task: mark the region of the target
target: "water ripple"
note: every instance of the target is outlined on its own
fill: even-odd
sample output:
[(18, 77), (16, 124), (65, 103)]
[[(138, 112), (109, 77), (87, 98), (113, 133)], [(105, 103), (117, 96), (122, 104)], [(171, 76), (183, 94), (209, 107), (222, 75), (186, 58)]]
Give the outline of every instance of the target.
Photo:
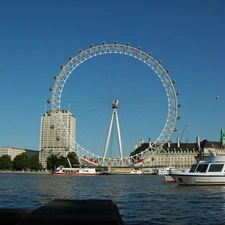
[(0, 184), (0, 208), (37, 208), (54, 199), (93, 199), (112, 200), (117, 206), (125, 225), (171, 224), (176, 225), (209, 224), (216, 225), (225, 224), (225, 187), (183, 187), (179, 186), (174, 183), (166, 184), (163, 176), (142, 175), (114, 176), (81, 177), (61, 176), (56, 176), (44, 174), (0, 174), (1, 183)]

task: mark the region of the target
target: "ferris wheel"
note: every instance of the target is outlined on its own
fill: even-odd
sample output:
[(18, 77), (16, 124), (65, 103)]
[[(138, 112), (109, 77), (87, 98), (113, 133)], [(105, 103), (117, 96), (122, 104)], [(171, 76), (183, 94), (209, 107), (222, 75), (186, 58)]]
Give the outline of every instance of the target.
[(55, 81), (54, 86), (49, 89), (52, 93), (51, 99), (47, 101), (51, 106), (52, 115), (54, 116), (54, 121), (55, 125), (60, 131), (60, 138), (69, 139), (67, 130), (62, 117), (58, 116), (57, 111), (61, 110), (61, 99), (64, 86), (71, 73), (80, 65), (89, 59), (93, 58), (93, 57), (105, 54), (120, 54), (132, 57), (141, 61), (153, 70), (160, 80), (165, 90), (167, 98), (167, 117), (163, 129), (154, 142), (153, 142), (147, 147), (139, 153), (128, 157), (110, 158), (97, 155), (91, 151), (87, 150), (75, 141), (74, 150), (80, 160), (97, 166), (124, 166), (137, 165), (146, 163), (157, 150), (162, 148), (165, 143), (169, 141), (171, 133), (177, 130), (175, 126), (176, 120), (180, 118), (178, 115), (178, 107), (182, 106), (177, 101), (177, 96), (179, 92), (175, 90), (174, 85), (175, 81), (170, 79), (169, 74), (169, 70), (163, 68), (160, 60), (155, 60), (152, 56), (152, 54), (143, 52), (140, 47), (137, 48), (131, 47), (129, 43), (122, 45), (116, 41), (112, 44), (107, 44), (104, 42), (98, 46), (90, 45), (90, 48), (84, 51), (80, 49), (78, 55), (74, 57), (69, 57), (69, 61), (65, 66), (61, 65), (61, 71), (59, 75), (54, 77)]

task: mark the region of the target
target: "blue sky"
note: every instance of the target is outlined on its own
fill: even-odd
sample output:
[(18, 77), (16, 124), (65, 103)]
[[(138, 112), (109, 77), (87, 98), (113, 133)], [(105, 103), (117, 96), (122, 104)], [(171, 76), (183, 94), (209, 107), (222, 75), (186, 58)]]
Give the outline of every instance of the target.
[[(36, 1), (32, 0), (1, 0), (0, 5), (0, 22), (1, 28), (0, 55), (1, 65), (0, 69), (1, 83), (0, 94), (1, 98), (0, 123), (0, 147), (7, 145), (24, 148), (39, 150), (40, 128), (40, 120), (45, 108), (50, 109), (46, 102), (51, 96), (51, 92), (47, 89), (54, 84), (53, 76), (60, 73), (60, 65), (68, 63), (68, 57), (77, 55), (79, 49), (88, 49), (90, 44), (99, 45), (103, 42), (112, 43), (116, 40), (121, 44), (129, 43), (134, 47), (142, 46), (143, 52), (153, 52), (153, 58), (162, 60), (162, 67), (170, 69), (170, 78), (176, 80), (175, 87), (180, 93), (178, 100), (183, 106), (177, 111), (181, 118), (176, 124), (179, 130), (171, 135), (172, 141), (181, 136), (185, 126), (182, 141), (195, 142), (197, 135), (202, 140), (220, 141), (220, 130), (225, 121), (224, 115), (225, 109), (224, 101), (225, 61), (224, 51), (225, 47), (225, 1), (191, 0), (160, 0), (156, 1), (146, 0), (139, 1), (129, 0), (100, 0), (96, 1), (86, 0), (40, 0)], [(146, 141), (149, 137), (153, 139), (160, 131), (166, 107), (164, 100), (166, 95), (160, 81), (151, 69), (133, 58), (119, 55), (107, 55), (94, 58), (82, 64), (72, 73), (65, 86), (62, 97), (62, 107), (71, 109), (77, 120), (77, 142), (100, 155), (103, 149), (112, 109), (111, 105), (114, 98), (118, 98), (120, 102), (118, 110), (124, 148), (124, 155), (128, 155), (132, 147), (142, 138)], [(157, 111), (158, 118), (151, 119), (144, 112), (152, 112)], [(102, 137), (99, 140), (94, 134)], [(148, 127), (153, 129), (148, 133)], [(129, 99), (129, 104), (124, 104)], [(130, 116), (131, 110), (134, 117)]]

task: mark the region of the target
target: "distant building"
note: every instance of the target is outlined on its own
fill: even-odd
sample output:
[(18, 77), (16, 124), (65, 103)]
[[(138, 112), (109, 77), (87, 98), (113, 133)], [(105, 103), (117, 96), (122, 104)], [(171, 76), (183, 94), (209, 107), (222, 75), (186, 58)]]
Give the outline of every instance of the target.
[(36, 150), (24, 149), (26, 153), (29, 157), (31, 157), (35, 155), (39, 156), (39, 151)]
[(40, 154), (39, 156), (40, 162), (45, 169), (47, 164), (46, 159), (52, 154), (59, 156), (66, 156), (67, 152), (71, 151), (71, 149), (75, 150), (75, 145), (76, 125), (76, 120), (72, 113), (68, 110), (59, 110), (56, 112), (57, 116), (61, 117), (62, 120), (65, 128), (64, 131), (66, 130), (66, 133), (63, 138), (62, 132), (59, 128), (55, 126), (54, 119), (54, 117), (51, 110), (47, 110), (41, 118), (40, 137)]
[(22, 153), (28, 153), (26, 154), (30, 157), (34, 155), (38, 155), (37, 156), (39, 155), (39, 151), (34, 150), (30, 150), (21, 148), (18, 148), (10, 146), (5, 146), (2, 148), (0, 148), (0, 156), (4, 155), (8, 155), (11, 156), (11, 159), (14, 160), (14, 158), (18, 155)]
[[(186, 168), (190, 168), (191, 165), (197, 161), (205, 159), (209, 154), (209, 152), (214, 152), (218, 155), (225, 155), (225, 134), (224, 129), (221, 129), (221, 137), (220, 142), (210, 141), (206, 140), (200, 141), (200, 137), (196, 137), (196, 143), (181, 143), (178, 137), (176, 143), (171, 143), (169, 142), (163, 145), (162, 149), (159, 150), (146, 160), (144, 164), (147, 166), (158, 167), (165, 167)], [(141, 139), (140, 146), (135, 148), (134, 152), (131, 152), (130, 156), (134, 156), (136, 154), (140, 153), (149, 147), (152, 143), (145, 143)]]

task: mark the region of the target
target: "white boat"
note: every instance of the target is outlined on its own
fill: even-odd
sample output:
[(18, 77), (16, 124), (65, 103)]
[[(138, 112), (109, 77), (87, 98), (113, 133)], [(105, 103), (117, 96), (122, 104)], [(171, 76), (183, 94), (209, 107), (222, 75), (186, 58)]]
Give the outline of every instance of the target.
[(70, 168), (58, 167), (57, 169), (51, 172), (51, 174), (56, 175), (64, 175), (81, 176), (95, 176), (97, 173), (95, 168)]
[(177, 169), (173, 168), (169, 170), (168, 169), (167, 173), (164, 174), (165, 179), (167, 183), (171, 182), (175, 182), (175, 181), (171, 176), (169, 173), (171, 172), (169, 171), (178, 172), (187, 172), (190, 170), (188, 169)]
[(207, 157), (205, 161), (200, 161), (195, 164), (192, 165), (190, 170), (187, 172), (170, 171), (169, 174), (179, 185), (190, 186), (190, 185), (194, 186), (213, 185), (225, 185), (225, 156), (212, 156), (214, 155)]
[(158, 175), (164, 175), (169, 174), (169, 171), (176, 169), (173, 167), (167, 167), (165, 168), (159, 169), (158, 171)]
[(122, 168), (118, 168), (116, 169), (110, 169), (104, 174), (115, 175), (139, 175), (143, 174), (143, 170), (139, 170), (127, 168), (126, 169)]
[(167, 183), (175, 182), (175, 181), (169, 174), (165, 174), (164, 176)]

